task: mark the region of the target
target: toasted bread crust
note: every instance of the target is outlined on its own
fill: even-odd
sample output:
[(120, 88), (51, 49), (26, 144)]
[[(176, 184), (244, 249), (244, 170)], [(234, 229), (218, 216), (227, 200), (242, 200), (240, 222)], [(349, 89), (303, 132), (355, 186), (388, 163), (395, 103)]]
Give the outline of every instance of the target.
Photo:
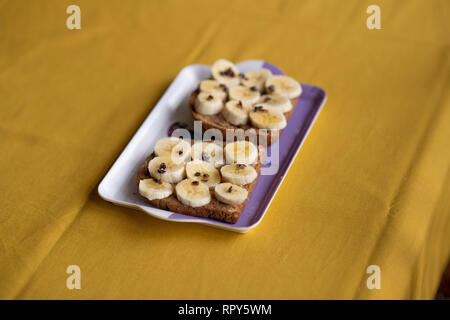
[[(247, 202), (251, 195), (260, 173), (262, 165), (262, 153), (260, 148), (258, 163), (252, 165), (258, 174), (258, 177), (251, 183), (242, 187), (246, 188), (248, 191), (248, 196), (246, 200), (239, 205), (231, 205), (220, 202), (214, 197), (214, 190), (210, 190), (212, 195), (210, 204), (195, 208), (185, 205), (177, 199), (175, 192), (170, 196), (163, 199), (149, 200), (154, 206), (158, 208), (192, 216), (209, 218), (233, 224), (237, 222)], [(137, 183), (139, 186), (140, 180), (152, 178), (151, 177), (147, 169), (149, 161), (155, 157), (155, 153), (152, 153), (139, 168), (137, 175)], [(173, 184), (174, 188), (177, 184)]]
[[(230, 123), (223, 117), (221, 113), (214, 115), (204, 115), (200, 114), (195, 111), (195, 100), (198, 94), (199, 90), (197, 89), (191, 94), (188, 106), (195, 120), (202, 121), (202, 125), (203, 131), (210, 129), (216, 129), (220, 130), (222, 134), (224, 139), (226, 139), (226, 129), (241, 129), (245, 130), (252, 129), (259, 130), (249, 124), (239, 126), (235, 126)], [(273, 143), (277, 141), (283, 130), (279, 130), (279, 134), (277, 136), (273, 136), (270, 130), (266, 133), (267, 141), (267, 146), (269, 146)], [(289, 112), (283, 113), (287, 121), (289, 121), (296, 107), (299, 97), (290, 100), (293, 106), (293, 107)]]

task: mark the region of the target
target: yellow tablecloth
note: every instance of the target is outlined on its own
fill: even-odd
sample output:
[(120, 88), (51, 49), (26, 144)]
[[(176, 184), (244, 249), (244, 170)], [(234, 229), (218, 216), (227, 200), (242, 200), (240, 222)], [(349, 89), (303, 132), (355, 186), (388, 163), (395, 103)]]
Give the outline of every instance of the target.
[[(50, 1), (0, 0), (0, 298), (277, 298), (433, 298), (450, 252), (450, 89), (450, 0), (248, 1), (108, 1), (54, 0)], [(236, 61), (259, 58), (274, 63), (296, 79), (326, 88), (329, 99), (261, 224), (247, 235), (236, 234), (203, 226), (160, 221), (139, 212), (110, 204), (97, 197), (96, 186), (177, 73), (186, 65), (194, 63), (210, 64), (221, 56)], [(81, 30), (66, 29), (66, 7), (72, 3), (81, 7)], [(367, 8), (372, 3), (381, 7), (381, 30), (366, 29)], [(80, 265), (82, 290), (66, 289), (67, 266)], [(368, 265), (381, 267), (381, 290), (369, 290), (366, 285)]]

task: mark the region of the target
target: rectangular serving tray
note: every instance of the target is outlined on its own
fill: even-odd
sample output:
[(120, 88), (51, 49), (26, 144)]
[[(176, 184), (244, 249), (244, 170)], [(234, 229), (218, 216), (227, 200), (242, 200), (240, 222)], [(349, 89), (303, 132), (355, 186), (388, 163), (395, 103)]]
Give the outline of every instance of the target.
[[(294, 112), (278, 142), (268, 148), (267, 152), (270, 153), (271, 148), (279, 148), (279, 153), (278, 171), (274, 174), (268, 175), (260, 175), (253, 191), (237, 223), (230, 224), (207, 218), (195, 217), (155, 208), (145, 199), (139, 195), (136, 179), (136, 172), (148, 155), (153, 152), (154, 144), (161, 138), (168, 136), (173, 129), (185, 125), (192, 129), (193, 118), (187, 106), (190, 94), (196, 89), (201, 81), (210, 77), (210, 67), (205, 65), (190, 65), (182, 69), (156, 105), (98, 186), (98, 193), (105, 200), (121, 206), (136, 208), (145, 212), (154, 217), (169, 221), (180, 222), (198, 223), (236, 232), (244, 233), (255, 227), (260, 223), (285, 176), (322, 108), (326, 100), (326, 93), (322, 88), (306, 84), (301, 84), (303, 90)], [(281, 70), (272, 64), (259, 60), (250, 60), (236, 64), (241, 72), (262, 68), (270, 69), (273, 74), (284, 74)]]

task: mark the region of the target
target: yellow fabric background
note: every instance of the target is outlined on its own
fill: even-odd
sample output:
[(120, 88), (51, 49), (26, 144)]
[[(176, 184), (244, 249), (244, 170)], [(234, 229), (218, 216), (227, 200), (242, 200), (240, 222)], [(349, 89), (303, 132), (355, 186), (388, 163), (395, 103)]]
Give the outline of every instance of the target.
[[(450, 79), (450, 0), (416, 0), (204, 1), (162, 1), (0, 0), (0, 298), (77, 298), (359, 298), (433, 298), (450, 252)], [(139, 212), (109, 204), (98, 197), (95, 188), (175, 76), (184, 66), (194, 63), (210, 64), (221, 56), (236, 61), (259, 58), (274, 63), (301, 82), (319, 85), (327, 90), (329, 99), (261, 224), (248, 234), (240, 235), (203, 226), (163, 222)], [(66, 30), (66, 6), (77, 3), (82, 10), (82, 30)], [(366, 7), (373, 3), (381, 6), (382, 30), (369, 31), (366, 27)], [(82, 290), (66, 289), (66, 267), (73, 264), (81, 266)], [(373, 263), (381, 267), (381, 290), (366, 289), (366, 268)]]

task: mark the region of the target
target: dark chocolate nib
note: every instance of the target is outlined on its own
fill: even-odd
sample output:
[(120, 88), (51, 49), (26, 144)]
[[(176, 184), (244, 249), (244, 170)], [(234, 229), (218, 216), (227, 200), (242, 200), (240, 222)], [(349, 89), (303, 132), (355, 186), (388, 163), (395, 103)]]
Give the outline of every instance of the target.
[(230, 68), (229, 68), (225, 70), (220, 72), (220, 75), (225, 76), (234, 77), (235, 75), (234, 71)]

